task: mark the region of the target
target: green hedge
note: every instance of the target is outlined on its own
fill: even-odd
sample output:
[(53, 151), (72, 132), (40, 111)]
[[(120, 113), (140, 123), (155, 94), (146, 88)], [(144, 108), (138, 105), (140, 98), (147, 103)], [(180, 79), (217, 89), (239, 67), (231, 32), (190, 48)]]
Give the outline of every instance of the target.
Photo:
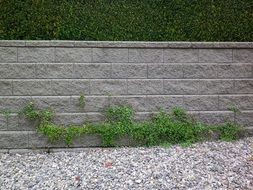
[(253, 41), (253, 0), (0, 0), (0, 39), (24, 39), (35, 40), (39, 39), (48, 40), (56, 39), (67, 40), (126, 40), (159, 41)]

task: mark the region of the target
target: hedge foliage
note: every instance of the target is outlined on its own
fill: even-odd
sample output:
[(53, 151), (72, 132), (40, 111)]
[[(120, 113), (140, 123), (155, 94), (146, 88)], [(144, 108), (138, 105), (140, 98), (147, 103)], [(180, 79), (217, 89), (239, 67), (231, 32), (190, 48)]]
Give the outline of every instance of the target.
[(63, 40), (127, 40), (160, 41), (253, 41), (253, 0), (0, 0), (0, 39), (22, 39), (37, 40), (41, 39), (46, 40), (58, 39)]

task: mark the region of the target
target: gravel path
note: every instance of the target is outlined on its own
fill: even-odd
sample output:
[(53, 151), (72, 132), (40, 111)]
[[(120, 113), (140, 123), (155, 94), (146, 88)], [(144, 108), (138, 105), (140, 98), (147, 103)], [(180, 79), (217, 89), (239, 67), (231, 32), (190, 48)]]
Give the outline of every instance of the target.
[(0, 189), (6, 190), (13, 189), (44, 189), (48, 190), (53, 189), (120, 189), (194, 189), (204, 190), (205, 189), (240, 189), (244, 190), (253, 189), (253, 137), (234, 142), (210, 142), (194, 145), (185, 149), (179, 146), (174, 146), (170, 148), (127, 148), (105, 149), (98, 148), (90, 149), (80, 152), (63, 152), (48, 154), (36, 154), (32, 153), (24, 154), (0, 154)]

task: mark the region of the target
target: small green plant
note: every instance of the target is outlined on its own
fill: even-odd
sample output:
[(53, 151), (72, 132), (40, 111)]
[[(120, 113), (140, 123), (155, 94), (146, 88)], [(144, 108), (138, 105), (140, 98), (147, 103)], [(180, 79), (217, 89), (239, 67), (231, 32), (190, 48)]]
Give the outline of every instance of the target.
[(232, 104), (229, 108), (228, 106), (228, 110), (234, 112), (235, 113), (239, 113), (240, 111), (240, 110), (237, 106), (233, 105)]
[(11, 114), (11, 111), (7, 109), (5, 110), (3, 110), (2, 113), (6, 118), (8, 120)]
[(67, 126), (67, 127), (55, 125), (52, 121), (53, 116), (53, 112), (49, 110), (37, 110), (31, 101), (23, 110), (24, 115), (29, 119), (34, 121), (38, 121), (38, 131), (42, 134), (48, 137), (50, 141), (63, 140), (69, 147), (72, 143), (74, 138), (86, 134), (96, 134), (101, 137), (104, 146), (116, 146), (116, 139), (127, 135), (133, 143), (134, 142), (139, 145), (153, 146), (154, 145), (167, 145), (180, 144), (183, 146), (188, 146), (193, 143), (203, 140), (203, 134), (210, 132), (216, 133), (219, 135), (219, 139), (229, 141), (237, 138), (240, 131), (240, 126), (233, 123), (227, 123), (220, 125), (212, 125), (210, 126), (196, 121), (181, 108), (174, 108), (171, 113), (167, 113), (161, 110), (159, 113), (154, 114), (151, 119), (143, 122), (137, 122), (133, 120), (134, 112), (130, 106), (113, 106), (106, 109), (105, 113), (106, 121), (98, 124), (88, 124), (79, 126), (73, 125)]
[(86, 101), (86, 97), (82, 94), (79, 98), (79, 106), (83, 109), (84, 109)]

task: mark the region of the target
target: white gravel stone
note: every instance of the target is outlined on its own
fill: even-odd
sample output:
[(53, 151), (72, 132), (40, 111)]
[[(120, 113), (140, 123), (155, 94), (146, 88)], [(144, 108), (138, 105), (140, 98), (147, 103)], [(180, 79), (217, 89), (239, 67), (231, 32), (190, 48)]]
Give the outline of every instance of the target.
[(209, 142), (196, 144), (186, 148), (175, 146), (168, 148), (155, 147), (151, 148), (123, 148), (107, 149), (99, 148), (85, 149), (78, 152), (74, 152), (38, 153), (12, 154), (0, 153), (0, 189), (28, 189), (33, 190), (38, 189), (57, 190), (68, 189), (72, 190), (81, 189), (163, 189), (190, 189), (194, 190), (217, 189), (253, 189), (253, 137), (252, 137), (233, 142)]

